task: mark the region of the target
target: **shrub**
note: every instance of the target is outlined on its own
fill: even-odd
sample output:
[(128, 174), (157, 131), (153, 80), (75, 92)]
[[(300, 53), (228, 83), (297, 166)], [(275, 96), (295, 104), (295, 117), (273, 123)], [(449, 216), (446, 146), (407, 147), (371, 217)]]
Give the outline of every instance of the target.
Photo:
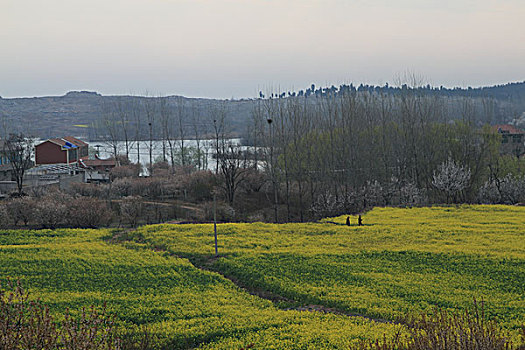
[(111, 212), (107, 206), (106, 202), (98, 199), (86, 197), (78, 197), (73, 199), (68, 203), (67, 212), (67, 224), (72, 227), (81, 228), (94, 228), (107, 225), (111, 219)]
[(171, 168), (170, 164), (166, 161), (158, 161), (160, 162), (155, 162), (152, 167), (153, 169), (153, 175), (155, 176), (160, 175), (164, 176), (164, 175), (168, 174)]
[(0, 290), (0, 349), (18, 350), (27, 349), (53, 350), (72, 349), (98, 349), (115, 350), (120, 349), (119, 342), (114, 324), (113, 318), (108, 317), (105, 311), (105, 306), (100, 313), (92, 306), (88, 313), (84, 308), (79, 320), (73, 318), (67, 309), (65, 316), (65, 320), (61, 326), (54, 317), (50, 315), (49, 309), (38, 301), (30, 301), (28, 294), (22, 287), (20, 283), (14, 284), (8, 280), (8, 290)]
[(123, 198), (120, 202), (120, 210), (121, 218), (126, 222), (132, 227), (136, 227), (138, 220), (141, 216), (143, 211), (143, 207), (142, 198), (138, 196), (130, 196)]
[(66, 222), (67, 205), (71, 200), (70, 196), (57, 191), (58, 192), (52, 192), (37, 200), (35, 206), (35, 222), (43, 227), (52, 229)]
[(152, 177), (144, 179), (139, 179), (139, 181), (133, 181), (134, 194), (144, 196), (151, 198), (158, 198), (162, 196), (164, 183), (168, 182), (168, 179), (160, 177)]
[(241, 181), (240, 187), (245, 193), (249, 195), (251, 194), (260, 192), (267, 181), (267, 177), (264, 173), (257, 171), (254, 169), (248, 169), (245, 174), (243, 183)]
[(111, 188), (112, 194), (113, 194), (120, 197), (123, 196), (131, 196), (133, 193), (133, 186), (134, 182), (132, 178), (128, 177), (123, 177), (125, 178), (117, 178), (112, 184), (112, 190)]
[(3, 228), (7, 226), (8, 224), (9, 217), (8, 214), (6, 207), (6, 205), (2, 203), (0, 203), (0, 228)]
[(73, 195), (77, 194), (83, 196), (90, 197), (105, 198), (107, 195), (108, 185), (95, 184), (85, 183), (72, 183), (69, 188), (69, 192)]
[[(235, 209), (223, 202), (216, 202), (216, 217), (217, 221), (222, 222), (230, 222), (235, 221), (236, 215)], [(213, 202), (208, 202), (203, 205), (204, 214), (207, 221), (212, 221), (214, 217), (214, 206)]]
[(131, 161), (129, 159), (126, 155), (117, 155), (116, 158), (116, 163), (120, 166), (127, 166), (132, 165)]
[(384, 191), (382, 185), (376, 180), (372, 181), (368, 181), (363, 187), (361, 195), (363, 199), (363, 206), (369, 206), (371, 207), (384, 205), (385, 201), (383, 193)]
[(110, 172), (110, 179), (113, 180), (121, 178), (132, 177), (138, 177), (140, 173), (140, 165), (136, 164), (129, 164), (131, 165), (120, 166), (114, 167)]
[(187, 195), (193, 199), (197, 201), (201, 201), (210, 200), (213, 198), (213, 190), (217, 183), (217, 178), (214, 174), (209, 171), (197, 171), (190, 174), (184, 176), (181, 186), (185, 190)]
[(478, 194), (478, 203), (492, 204), (499, 203), (501, 198), (500, 194), (494, 181), (486, 181), (480, 188)]
[(501, 179), (495, 179), (484, 183), (481, 187), (478, 194), (478, 201), (481, 203), (488, 203), (493, 204), (497, 203), (504, 204), (514, 204), (525, 201), (525, 177), (515, 177), (510, 174), (508, 174)]
[(34, 199), (30, 197), (17, 197), (19, 198), (14, 198), (8, 201), (6, 205), (7, 212), (9, 216), (13, 221), (14, 225), (18, 225), (19, 222), (23, 222), (26, 227), (30, 220), (34, 217), (36, 209), (36, 204)]
[(68, 309), (66, 312), (60, 339), (64, 349), (116, 349), (120, 348), (119, 344), (120, 342), (116, 335), (116, 330), (114, 326), (114, 320), (106, 315), (106, 306), (105, 303), (101, 312), (97, 311), (92, 305), (88, 312), (83, 308), (80, 318), (78, 320), (71, 316)]
[(176, 196), (180, 195), (181, 192), (180, 179), (174, 176), (170, 176), (163, 185), (163, 193), (165, 197), (172, 198), (176, 198)]
[(421, 205), (427, 201), (425, 194), (413, 183), (404, 183), (400, 188), (399, 193), (399, 204), (406, 206)]
[(384, 188), (384, 196), (386, 205), (391, 205), (412, 206), (424, 204), (428, 201), (424, 192), (420, 189), (414, 183), (400, 180), (396, 177), (393, 176), (386, 184)]
[(384, 350), (396, 349), (403, 350), (507, 350), (513, 349), (520, 350), (525, 348), (525, 344), (514, 346), (494, 321), (486, 320), (483, 300), (479, 306), (475, 299), (472, 312), (468, 310), (463, 313), (450, 313), (444, 310), (437, 309), (429, 316), (422, 314), (415, 316), (409, 316), (399, 321), (405, 325), (409, 335), (402, 338), (398, 333), (390, 339), (385, 339), (371, 343), (362, 342), (357, 349)]
[(515, 177), (509, 174), (503, 178), (500, 184), (501, 203), (508, 204), (513, 204), (525, 201), (525, 177)]
[(315, 217), (321, 217), (334, 216), (345, 212), (344, 204), (344, 200), (340, 197), (338, 198), (329, 191), (325, 191), (318, 195), (314, 202), (312, 204), (310, 209)]

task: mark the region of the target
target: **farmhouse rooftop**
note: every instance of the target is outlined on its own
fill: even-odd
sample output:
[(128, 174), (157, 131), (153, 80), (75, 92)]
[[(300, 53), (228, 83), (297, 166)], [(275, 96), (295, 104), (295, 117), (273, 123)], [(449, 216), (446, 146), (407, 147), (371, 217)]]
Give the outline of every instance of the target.
[(84, 147), (89, 145), (85, 142), (74, 137), (70, 136), (66, 136), (62, 138), (54, 138), (47, 140), (42, 143), (50, 141), (51, 142), (60, 146), (66, 146), (67, 141), (68, 142), (78, 147)]
[(522, 130), (512, 125), (508, 124), (500, 124), (498, 125), (494, 125), (493, 128), (496, 131), (500, 133), (511, 134), (525, 134), (525, 131)]

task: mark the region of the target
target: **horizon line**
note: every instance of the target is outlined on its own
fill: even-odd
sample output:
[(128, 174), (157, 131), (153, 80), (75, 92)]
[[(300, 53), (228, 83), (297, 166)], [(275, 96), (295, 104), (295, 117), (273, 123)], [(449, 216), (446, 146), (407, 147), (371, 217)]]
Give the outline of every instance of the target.
[[(160, 93), (156, 95), (148, 95), (147, 89), (143, 94), (124, 93), (122, 94), (104, 94), (95, 90), (85, 89), (75, 89), (67, 91), (61, 95), (42, 95), (6, 96), (0, 95), (0, 100), (17, 99), (45, 98), (60, 97), (64, 97), (71, 93), (78, 93), (95, 94), (104, 97), (140, 97), (145, 98), (178, 97), (190, 99), (199, 99), (231, 101), (235, 101), (259, 99), (259, 96), (255, 95), (250, 97), (235, 97), (227, 98), (196, 96), (189, 96), (174, 94), (164, 94)], [(501, 87), (513, 84), (525, 84), (525, 80), (515, 80), (502, 83), (489, 85), (467, 86), (451, 86), (449, 85), (423, 84), (416, 86), (408, 86), (412, 89), (423, 87), (424, 88), (438, 89), (443, 88), (449, 90), (480, 90), (490, 88)], [(279, 93), (295, 92), (304, 91), (313, 85), (317, 88), (328, 88), (332, 86), (339, 87), (344, 85), (357, 87), (362, 86), (383, 88), (387, 86), (391, 88), (400, 88), (404, 85), (411, 85), (409, 84), (391, 84), (388, 82), (382, 85), (370, 84), (362, 82), (358, 83), (350, 82), (345, 82), (337, 83), (318, 85), (314, 83), (304, 89), (294, 90), (279, 90)], [(259, 90), (265, 94), (272, 93), (272, 91), (267, 91)]]

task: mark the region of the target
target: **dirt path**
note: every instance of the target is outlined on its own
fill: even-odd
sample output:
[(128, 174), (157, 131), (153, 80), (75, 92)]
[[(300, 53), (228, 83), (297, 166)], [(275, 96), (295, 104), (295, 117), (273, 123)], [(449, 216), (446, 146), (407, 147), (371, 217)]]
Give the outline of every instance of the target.
[[(335, 308), (332, 308), (321, 305), (316, 305), (312, 304), (304, 305), (299, 302), (274, 293), (270, 291), (247, 286), (235, 277), (233, 276), (226, 275), (220, 271), (212, 268), (213, 263), (218, 257), (209, 257), (203, 264), (199, 264), (193, 261), (190, 262), (196, 267), (202, 270), (216, 273), (229, 280), (235, 284), (238, 287), (250, 294), (270, 301), (275, 304), (278, 303), (283, 303), (290, 304), (290, 306), (282, 307), (276, 304), (275, 306), (285, 311), (292, 310), (311, 312), (315, 312), (328, 313), (347, 316), (350, 317), (361, 317), (368, 320), (380, 323), (398, 324), (401, 322), (384, 319), (371, 317), (363, 314), (353, 313)], [(171, 255), (179, 257), (179, 256), (170, 253)]]
[[(179, 258), (189, 259), (193, 266), (204, 271), (216, 273), (229, 280), (239, 288), (252, 295), (270, 301), (278, 308), (285, 311), (292, 310), (307, 312), (315, 312), (328, 313), (353, 317), (361, 317), (368, 320), (381, 323), (397, 324), (401, 322), (384, 319), (371, 317), (363, 314), (349, 312), (335, 308), (332, 308), (321, 305), (316, 305), (312, 304), (304, 305), (299, 302), (274, 293), (270, 291), (251, 287), (246, 285), (240, 280), (233, 276), (226, 275), (220, 271), (213, 269), (213, 263), (219, 258), (212, 256), (203, 261), (198, 261), (174, 254), (167, 251), (165, 247), (157, 246), (153, 246), (149, 248), (154, 251), (167, 253), (171, 256)], [(125, 231), (125, 235), (116, 235), (109, 241), (115, 244), (121, 243), (129, 238), (128, 234), (136, 229), (130, 229)], [(280, 303), (288, 304), (284, 307), (278, 304)]]

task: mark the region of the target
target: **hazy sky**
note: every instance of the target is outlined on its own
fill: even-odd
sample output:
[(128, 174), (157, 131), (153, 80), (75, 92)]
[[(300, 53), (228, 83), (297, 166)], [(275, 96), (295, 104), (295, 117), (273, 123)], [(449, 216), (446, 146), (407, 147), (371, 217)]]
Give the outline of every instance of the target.
[(439, 86), (475, 86), (525, 80), (525, 0), (82, 0), (0, 0), (0, 97), (61, 95), (70, 90), (93, 90), (106, 94), (141, 93), (229, 98), (252, 97), (260, 90), (275, 89), (301, 89), (314, 83), (318, 85), (339, 84), (344, 82), (380, 84), (391, 83), (407, 70), (425, 78), (425, 82)]

